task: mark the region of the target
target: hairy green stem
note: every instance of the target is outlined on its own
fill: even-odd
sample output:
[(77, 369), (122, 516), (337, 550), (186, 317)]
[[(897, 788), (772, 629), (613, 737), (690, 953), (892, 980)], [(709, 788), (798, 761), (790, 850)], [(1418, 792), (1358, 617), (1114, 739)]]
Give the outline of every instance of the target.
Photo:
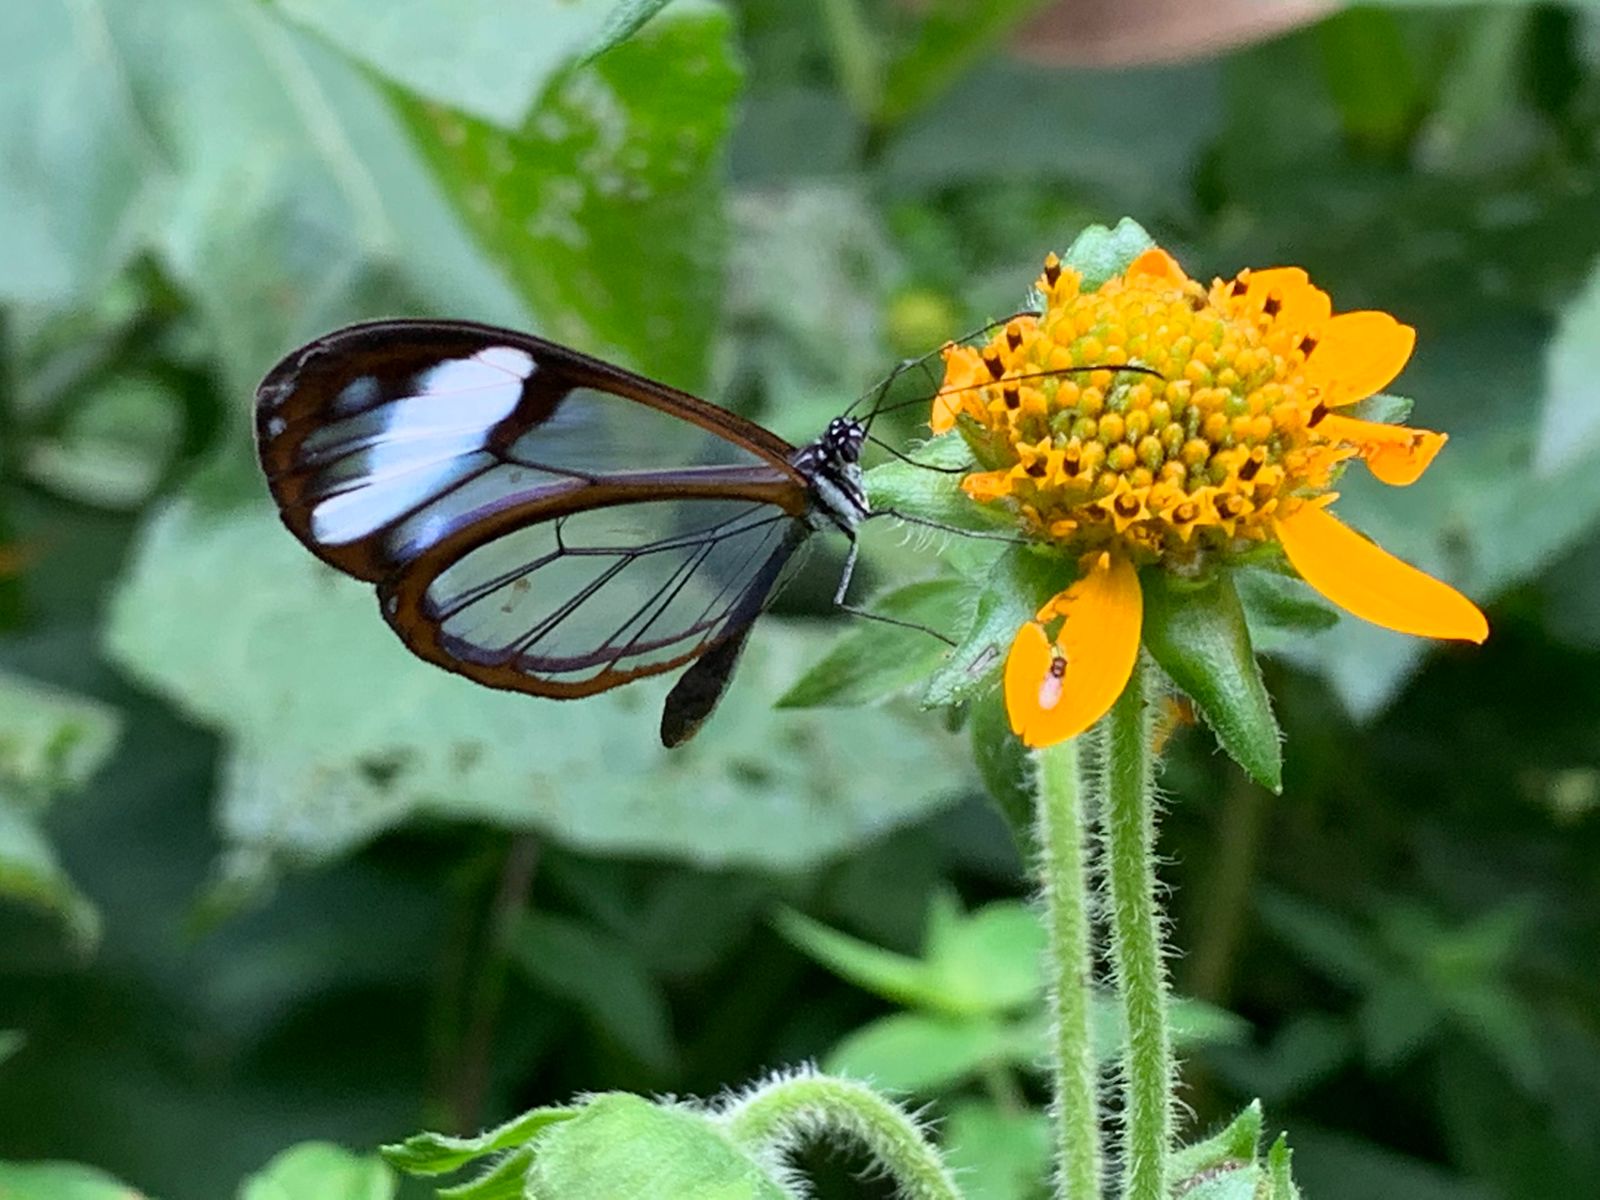
[(828, 1139), (831, 1134), (856, 1138), (892, 1178), (904, 1200), (961, 1200), (961, 1194), (939, 1153), (910, 1115), (862, 1083), (830, 1076), (805, 1074), (772, 1080), (733, 1102), (719, 1117), (730, 1136), (750, 1151), (781, 1150), (803, 1140)]
[(1175, 1075), (1168, 1024), (1168, 1000), (1154, 862), (1155, 808), (1154, 789), (1155, 757), (1152, 746), (1147, 666), (1140, 662), (1119, 700), (1103, 723), (1104, 776), (1099, 808), (1113, 966), (1126, 1032), (1122, 1063), (1124, 1121), (1122, 1151), (1123, 1200), (1166, 1200), (1165, 1176), (1173, 1129), (1172, 1102)]
[(1077, 747), (1075, 739), (1036, 752), (1036, 829), (1047, 937), (1048, 1004), (1052, 1020), (1051, 1055), (1057, 1196), (1064, 1200), (1098, 1200), (1103, 1169), (1099, 1131), (1096, 1063), (1092, 1041), (1092, 1001), (1090, 939), (1091, 907)]

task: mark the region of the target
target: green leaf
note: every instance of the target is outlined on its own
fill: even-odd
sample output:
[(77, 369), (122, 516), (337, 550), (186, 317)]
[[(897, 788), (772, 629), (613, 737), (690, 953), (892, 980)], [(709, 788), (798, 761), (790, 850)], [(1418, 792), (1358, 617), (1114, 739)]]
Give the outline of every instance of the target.
[(940, 468), (971, 468), (972, 453), (958, 431), (949, 431), (908, 452), (911, 462), (891, 460), (866, 471), (865, 484), (870, 504), (876, 510), (891, 510), (965, 530), (992, 532), (1011, 523), (1011, 517), (997, 506), (976, 504), (961, 489), (961, 474), (925, 469), (929, 466)]
[(1394, 1069), (1431, 1039), (1440, 1030), (1443, 1015), (1437, 1002), (1428, 990), (1413, 980), (1402, 977), (1385, 980), (1366, 994), (1357, 1017), (1369, 1061), (1379, 1069)]
[(617, 0), (598, 36), (585, 52), (586, 59), (590, 60), (621, 44), (636, 33), (656, 14), (668, 4), (671, 0)]
[[(424, 306), (501, 323), (526, 323), (526, 313), (465, 234), (373, 80), (320, 38), (286, 21), (263, 3), (192, 4), (189, 0), (100, 0), (82, 26), (97, 31), (95, 53), (84, 57), (108, 85), (134, 98), (149, 128), (139, 133), (164, 163), (151, 240), (157, 265), (199, 322), (194, 341), (234, 402), (225, 408), (235, 432), (232, 463), (255, 497), (260, 492), (248, 436), (248, 397), (267, 368), (289, 348), (346, 321)], [(78, 171), (63, 196), (74, 198), (93, 190), (93, 178)]]
[[(1501, 1192), (1482, 1185), (1481, 1179), (1469, 1178), (1356, 1136), (1322, 1131), (1301, 1130), (1296, 1133), (1297, 1150), (1303, 1157), (1300, 1173), (1309, 1196), (1366, 1200), (1486, 1200), (1516, 1192)], [(1280, 1155), (1280, 1169), (1272, 1184), (1279, 1190), (1267, 1193), (1270, 1200), (1285, 1200), (1283, 1189), (1276, 1182), (1288, 1165), (1287, 1155)], [(1299, 1200), (1295, 1191), (1288, 1192), (1289, 1200)], [(1547, 1196), (1549, 1192), (1534, 1192), (1534, 1196)]]
[(1374, 7), (1341, 10), (1315, 27), (1328, 91), (1338, 108), (1347, 136), (1370, 150), (1401, 152), (1421, 115), (1425, 97), (1399, 21), (1393, 14)]
[(1042, 1194), (1042, 1185), (1048, 1176), (1051, 1152), (1049, 1119), (1043, 1112), (1003, 1110), (993, 1104), (979, 1101), (961, 1101), (951, 1105), (942, 1125), (941, 1145), (948, 1163), (961, 1182), (965, 1200), (1034, 1200)]
[(1083, 275), (1082, 288), (1087, 291), (1095, 290), (1112, 278), (1123, 273), (1140, 254), (1156, 245), (1154, 239), (1132, 218), (1122, 218), (1114, 228), (1096, 224), (1085, 227), (1062, 256), (1063, 262)]
[(1143, 641), (1160, 666), (1195, 703), (1225, 751), (1257, 782), (1275, 792), (1281, 791), (1281, 735), (1254, 655), (1244, 613), (1230, 573), (1218, 571), (1199, 581), (1181, 580), (1164, 570), (1143, 571), (1144, 616)]
[(339, 1146), (323, 1142), (307, 1142), (290, 1148), (275, 1156), (262, 1170), (245, 1181), (239, 1193), (239, 1200), (390, 1200), (396, 1193), (396, 1179), (381, 1159), (353, 1154)]
[(1300, 1200), (1301, 1193), (1293, 1181), (1291, 1171), (1293, 1153), (1287, 1144), (1287, 1135), (1281, 1132), (1271, 1146), (1268, 1155), (1267, 1170), (1270, 1187), (1264, 1200)]
[(1007, 1040), (993, 1021), (982, 1017), (950, 1017), (908, 1012), (901, 1012), (877, 1019), (845, 1036), (824, 1059), (824, 1071), (868, 1082), (880, 1090), (933, 1096), (957, 1087), (991, 1063), (1003, 1058)]
[(1541, 1032), (1542, 1017), (1507, 985), (1498, 981), (1488, 981), (1474, 986), (1456, 987), (1445, 994), (1443, 1001), (1456, 1025), (1479, 1042), (1501, 1065), (1509, 1077), (1530, 1094), (1540, 1094), (1546, 1090), (1550, 1070)]
[(476, 1137), (462, 1137), (426, 1132), (413, 1135), (400, 1143), (385, 1145), (381, 1151), (384, 1159), (394, 1167), (410, 1175), (438, 1175), (455, 1171), (477, 1158), (504, 1151), (518, 1149), (532, 1142), (551, 1126), (576, 1116), (580, 1109), (563, 1107), (540, 1107), (528, 1111)]
[(0, 897), (37, 907), (58, 916), (80, 950), (91, 950), (100, 936), (100, 918), (97, 908), (76, 886), (62, 868), (52, 848), (36, 824), (23, 810), (0, 794)]
[(1221, 1164), (1201, 1175), (1182, 1179), (1175, 1194), (1181, 1195), (1187, 1200), (1259, 1200), (1263, 1177), (1260, 1165), (1253, 1163)]
[(940, 1010), (940, 997), (928, 966), (920, 959), (890, 951), (833, 929), (797, 911), (785, 908), (774, 916), (774, 925), (786, 940), (842, 978), (881, 997), (904, 1005)]
[(1281, 630), (1291, 635), (1318, 632), (1338, 624), (1340, 614), (1299, 578), (1275, 571), (1262, 569), (1240, 569), (1233, 572), (1233, 579), (1254, 642), (1260, 640), (1256, 635), (1260, 626), (1270, 627), (1266, 631)]
[(1232, 1047), (1212, 1057), (1215, 1066), (1238, 1090), (1262, 1095), (1273, 1102), (1288, 1102), (1323, 1081), (1351, 1060), (1356, 1050), (1356, 1038), (1347, 1019), (1312, 1012), (1293, 1018), (1277, 1031), (1263, 1050), (1243, 1045)]
[(824, 33), (838, 90), (859, 122), (870, 123), (876, 120), (882, 106), (885, 68), (883, 40), (869, 21), (859, 0), (820, 0), (820, 23)]
[(1000, 1012), (1025, 1005), (1039, 996), (1043, 932), (1033, 911), (1016, 902), (998, 902), (966, 915), (952, 897), (939, 895), (931, 905), (923, 955), (920, 959), (894, 953), (830, 928), (794, 910), (782, 910), (775, 919), (779, 931), (796, 946), (844, 978), (889, 1000), (956, 1017)]
[(1377, 393), (1341, 409), (1341, 414), (1356, 419), (1386, 424), (1403, 424), (1408, 420), (1414, 408), (1414, 402), (1411, 398), (1385, 393)]
[(437, 1200), (525, 1200), (526, 1177), (536, 1154), (534, 1147), (523, 1147), (501, 1158), (488, 1169), (472, 1179), (460, 1184), (438, 1189)]
[(171, 389), (145, 376), (118, 376), (77, 398), (63, 428), (56, 435), (34, 441), (27, 449), (24, 469), (31, 478), (67, 498), (111, 509), (133, 508), (148, 499), (172, 462), (181, 431), (180, 399)]
[(1353, 924), (1306, 901), (1277, 890), (1270, 890), (1257, 895), (1257, 906), (1263, 922), (1310, 963), (1330, 978), (1364, 990), (1380, 986), (1389, 974), (1390, 966)]
[(154, 224), (158, 152), (143, 125), (100, 21), (60, 4), (12, 4), (0, 9), (0, 129), (5, 130), (0, 172), (0, 302), (62, 303), (82, 299), (104, 286), (143, 245)]
[(882, 124), (895, 124), (925, 107), (1003, 41), (1044, 4), (1045, 0), (935, 0), (917, 9), (918, 19), (909, 43), (891, 58), (884, 73), (881, 103), (877, 117)]
[(721, 304), (726, 233), (722, 199), (722, 149), (740, 84), (727, 13), (698, 5), (677, 7), (601, 58), (551, 81), (526, 124), (518, 132), (500, 129), (479, 118), (395, 92), (394, 100), (466, 223), (554, 336), (600, 353), (624, 357), (645, 372), (692, 390), (705, 383), (709, 345)]
[(654, 1072), (665, 1075), (673, 1069), (677, 1056), (666, 998), (660, 985), (641, 964), (632, 948), (618, 937), (588, 923), (548, 913), (530, 912), (519, 922), (508, 948), (512, 959), (531, 982), (543, 990), (573, 1003), (612, 1039)]
[(712, 971), (747, 941), (751, 928), (763, 919), (773, 900), (767, 882), (758, 877), (720, 872), (663, 872), (653, 877), (652, 885), (643, 893), (625, 890), (614, 864), (606, 864), (592, 873), (576, 869), (561, 888), (600, 922), (624, 937), (652, 972), (665, 979), (690, 977)]
[[(969, 299), (974, 315), (1000, 315), (1016, 306), (1019, 280), (1034, 276), (1053, 231), (1074, 230), (1103, 212), (1174, 213), (1172, 179), (1194, 175), (1199, 164), (1217, 153), (1224, 80), (1233, 63), (1215, 56), (1174, 66), (1076, 70), (1025, 62), (1007, 53), (980, 65), (922, 119), (906, 122), (883, 149), (881, 172), (898, 194), (910, 192), (922, 205), (921, 221), (946, 229), (921, 266)], [(1080, 187), (1062, 187), (1066, 179), (1088, 184), (1094, 199)]]
[(1045, 934), (1035, 911), (1024, 903), (1012, 901), (993, 902), (969, 914), (963, 912), (952, 894), (936, 894), (931, 907), (924, 956), (938, 983), (942, 999), (952, 1011), (989, 1012), (1012, 1010), (1036, 1001), (1042, 993)]
[(517, 127), (548, 82), (610, 26), (602, 5), (551, 0), (469, 0), (444, 7), (429, 0), (275, 0), (280, 9), (377, 72), (424, 96), (507, 128)]
[(1546, 386), (1539, 421), (1535, 459), (1535, 470), (1546, 474), (1568, 467), (1600, 448), (1600, 264), (1595, 265), (1581, 293), (1570, 302), (1562, 314), (1556, 333), (1545, 349)]
[(109, 706), (9, 675), (0, 674), (0, 896), (43, 909), (59, 918), (81, 951), (91, 949), (99, 937), (100, 919), (97, 909), (65, 873), (38, 823), (38, 814), (55, 795), (81, 788), (100, 769), (118, 741), (121, 717)]
[(1267, 1192), (1269, 1173), (1262, 1166), (1258, 1152), (1262, 1123), (1261, 1104), (1259, 1100), (1253, 1102), (1222, 1130), (1208, 1139), (1177, 1151), (1172, 1158), (1171, 1175), (1177, 1181), (1172, 1194), (1203, 1200), (1267, 1200), (1276, 1193)]
[(762, 1164), (731, 1142), (707, 1117), (687, 1109), (653, 1104), (637, 1096), (612, 1093), (590, 1100), (579, 1116), (554, 1128), (543, 1140), (528, 1177), (526, 1195), (544, 1200), (592, 1200), (596, 1197), (695, 1197), (699, 1200), (784, 1200), (788, 1194), (768, 1173)]
[(709, 867), (748, 864), (797, 871), (946, 804), (973, 779), (963, 741), (895, 708), (774, 712), (770, 702), (825, 651), (827, 633), (769, 617), (759, 623), (728, 697), (692, 744), (669, 752), (658, 746), (658, 713), (671, 679), (643, 680), (583, 702), (548, 701), (484, 689), (413, 658), (385, 627), (369, 587), (336, 576), (304, 551), (265, 509), (213, 514), (179, 502), (150, 522), (110, 607), (107, 651), (138, 678), (228, 736), (218, 821), (229, 846), (281, 863), (324, 863), (419, 815), (540, 831), (563, 843), (603, 851), (678, 857)]
[(1001, 690), (995, 689), (970, 704), (971, 745), (974, 761), (984, 785), (1010, 828), (1016, 845), (1024, 860), (1031, 861), (1034, 842), (1034, 791), (1032, 786), (1033, 760), (1026, 747), (1010, 727)]
[[(1184, 1050), (1210, 1046), (1235, 1045), (1248, 1039), (1250, 1026), (1243, 1018), (1209, 1003), (1189, 997), (1173, 997), (1169, 1009), (1169, 1023), (1174, 1049)], [(1109, 1063), (1118, 1060), (1125, 1042), (1125, 1025), (1121, 1006), (1110, 994), (1096, 993), (1092, 1011), (1094, 1048), (1098, 1062)], [(1029, 1052), (1034, 1063), (1046, 1061), (1047, 1048), (1041, 1040)]]
[[(776, 702), (778, 707), (802, 708), (820, 706), (848, 707), (869, 704), (888, 698), (926, 677), (944, 658), (949, 648), (923, 630), (900, 628), (862, 620)], [(866, 604), (867, 610), (942, 631), (956, 628), (967, 590), (960, 581), (943, 578), (916, 582), (882, 593)]]
[(1055, 555), (1016, 545), (1001, 555), (989, 571), (974, 606), (971, 625), (929, 678), (921, 700), (926, 707), (948, 706), (969, 700), (991, 688), (1002, 667), (1012, 642), (1021, 626), (1032, 619), (1039, 608), (1070, 581), (1070, 566)]
[(1428, 171), (1446, 177), (1469, 178), (1505, 167), (1506, 149), (1525, 136), (1529, 90), (1524, 83), (1531, 63), (1539, 62), (1541, 69), (1549, 70), (1534, 48), (1532, 5), (1514, 2), (1486, 5), (1461, 12), (1451, 47), (1452, 60), (1438, 87), (1439, 93), (1426, 125), (1426, 161)]
[(1212, 1136), (1174, 1153), (1171, 1170), (1175, 1178), (1184, 1179), (1229, 1163), (1249, 1163), (1254, 1161), (1259, 1143), (1263, 1120), (1261, 1103), (1257, 1099), (1240, 1112), (1229, 1124)]
[(0, 802), (6, 797), (38, 806), (61, 792), (79, 789), (100, 769), (118, 741), (121, 723), (119, 715), (107, 705), (0, 672)]
[(96, 1169), (71, 1163), (51, 1162), (17, 1164), (0, 1162), (0, 1196), (7, 1200), (144, 1200), (143, 1194)]
[(1194, 998), (1180, 996), (1172, 999), (1169, 1017), (1173, 1046), (1181, 1050), (1212, 1046), (1235, 1045), (1247, 1040), (1250, 1035), (1250, 1023), (1234, 1013), (1208, 1002)]

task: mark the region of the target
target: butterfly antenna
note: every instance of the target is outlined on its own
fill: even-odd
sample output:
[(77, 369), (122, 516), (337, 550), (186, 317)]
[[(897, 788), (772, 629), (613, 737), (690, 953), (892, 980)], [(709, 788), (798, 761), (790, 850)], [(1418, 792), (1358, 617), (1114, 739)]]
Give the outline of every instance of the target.
[(1166, 378), (1156, 369), (1136, 364), (1084, 364), (1076, 366), (1050, 369), (1013, 376), (1000, 380), (989, 380), (960, 387), (940, 389), (929, 395), (916, 397), (877, 408), (874, 414), (891, 412), (921, 404), (928, 404), (938, 397), (973, 391), (1003, 383), (1007, 384), (1047, 378), (1057, 378), (1073, 374), (1096, 371), (1129, 372), (1161, 379)]
[(971, 468), (963, 466), (957, 467), (940, 466), (916, 460), (895, 448), (887, 442), (869, 433), (866, 439), (879, 447), (895, 458), (910, 465), (933, 472), (949, 474), (967, 474)]
[(931, 382), (932, 374), (927, 369), (928, 362), (935, 351), (921, 357), (902, 359), (885, 378), (851, 404), (842, 415), (848, 418), (865, 400), (872, 399), (872, 404), (865, 416), (863, 423), (869, 428), (877, 413), (882, 410), (883, 401), (894, 384), (902, 375), (913, 369), (919, 368), (923, 369)]
[[(879, 383), (862, 395), (848, 407), (843, 415), (848, 417), (864, 402), (870, 398), (873, 402), (865, 417), (865, 424), (869, 427), (876, 416), (882, 409), (882, 402), (895, 381), (908, 370), (920, 367), (925, 368), (930, 360), (943, 352), (944, 344), (918, 357), (904, 359)], [(1025, 309), (987, 323), (953, 340), (957, 343), (967, 343), (984, 336), (1023, 316), (1038, 316), (1037, 310)]]

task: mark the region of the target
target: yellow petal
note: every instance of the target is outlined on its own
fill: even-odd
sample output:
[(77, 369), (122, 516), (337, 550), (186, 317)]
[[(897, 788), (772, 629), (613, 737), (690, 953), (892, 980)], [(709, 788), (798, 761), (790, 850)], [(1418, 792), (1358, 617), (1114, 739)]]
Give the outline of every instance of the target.
[(1159, 247), (1152, 247), (1139, 255), (1126, 269), (1124, 278), (1130, 281), (1140, 276), (1155, 278), (1179, 285), (1187, 282), (1187, 277), (1178, 263), (1169, 253)]
[(1387, 628), (1413, 635), (1483, 642), (1489, 633), (1483, 613), (1461, 593), (1389, 554), (1321, 508), (1307, 505), (1274, 523), (1277, 536), (1292, 566), (1308, 584), (1339, 606), (1361, 618)]
[(1307, 331), (1320, 327), (1331, 315), (1331, 301), (1327, 294), (1311, 284), (1306, 271), (1296, 267), (1256, 269), (1246, 277), (1248, 289), (1243, 298), (1245, 310), (1266, 313), (1275, 325), (1294, 330)]
[(1012, 644), (1004, 672), (1005, 700), (1012, 728), (1030, 748), (1048, 746), (1082, 733), (1103, 715), (1119, 697), (1132, 672), (1139, 652), (1142, 600), (1136, 569), (1127, 561), (1102, 552), (1081, 578), (1047, 605), (1065, 617), (1053, 646), (1040, 622), (1023, 624)]
[(933, 398), (930, 426), (935, 434), (947, 432), (954, 427), (957, 415), (968, 407), (971, 398), (978, 396), (978, 388), (992, 378), (983, 362), (980, 352), (970, 346), (954, 343), (945, 345), (943, 352), (946, 370), (943, 385)]
[(1305, 376), (1307, 384), (1319, 390), (1321, 403), (1330, 408), (1352, 403), (1380, 391), (1402, 371), (1415, 345), (1415, 330), (1383, 312), (1361, 311), (1340, 314), (1327, 321), (1302, 348), (1307, 351)]
[(1012, 471), (1003, 469), (989, 472), (974, 472), (963, 477), (961, 484), (963, 491), (973, 500), (983, 502), (993, 501), (1010, 494), (1012, 489)]
[(1407, 486), (1422, 475), (1447, 440), (1447, 435), (1431, 431), (1349, 418), (1336, 414), (1328, 414), (1318, 424), (1316, 432), (1332, 440), (1356, 445), (1375, 477), (1392, 486)]

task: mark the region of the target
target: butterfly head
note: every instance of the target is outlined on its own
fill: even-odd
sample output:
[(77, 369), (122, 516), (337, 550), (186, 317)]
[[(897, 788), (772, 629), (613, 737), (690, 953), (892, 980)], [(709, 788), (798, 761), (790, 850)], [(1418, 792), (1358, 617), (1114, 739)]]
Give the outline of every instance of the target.
[(820, 447), (829, 461), (839, 467), (858, 463), (866, 435), (866, 427), (863, 422), (847, 417), (837, 417), (830, 421), (820, 441)]
[(813, 507), (811, 520), (815, 528), (834, 526), (848, 533), (871, 512), (864, 488), (860, 463), (861, 452), (866, 436), (865, 423), (846, 417), (838, 417), (831, 421), (820, 437), (798, 451), (792, 461), (809, 483)]

